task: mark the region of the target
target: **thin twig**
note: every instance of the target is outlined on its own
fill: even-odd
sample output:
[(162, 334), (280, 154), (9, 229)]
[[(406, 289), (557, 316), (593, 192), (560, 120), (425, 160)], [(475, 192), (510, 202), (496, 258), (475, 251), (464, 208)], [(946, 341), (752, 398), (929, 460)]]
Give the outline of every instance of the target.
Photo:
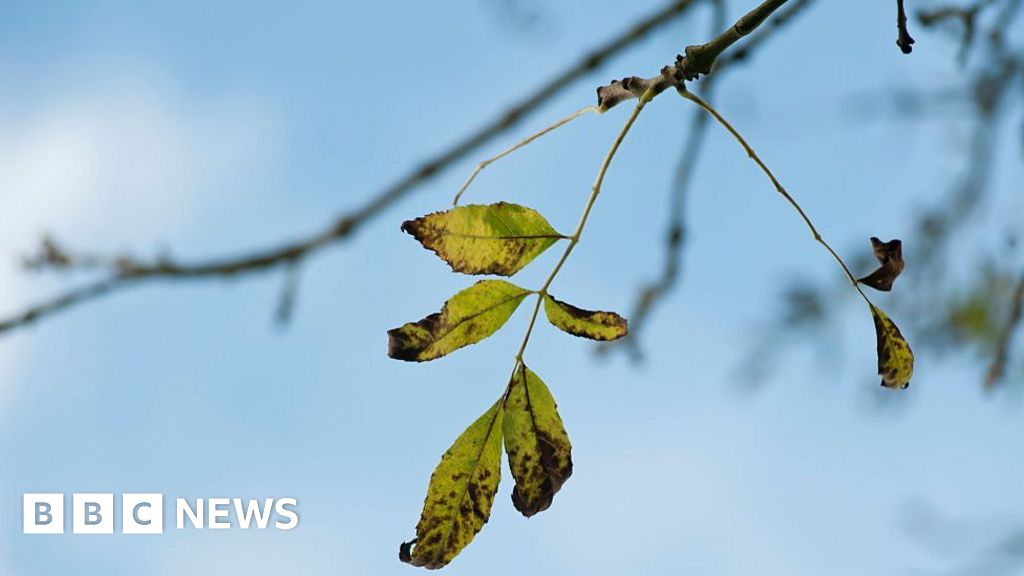
[[(669, 295), (678, 283), (682, 270), (682, 255), (685, 245), (685, 229), (684, 212), (691, 174), (694, 170), (710, 116), (698, 108), (690, 125), (688, 135), (676, 171), (670, 199), (670, 220), (665, 240), (666, 244), (660, 274), (657, 279), (641, 288), (636, 298), (632, 312), (628, 317), (630, 324), (629, 335), (619, 340), (603, 343), (597, 347), (597, 354), (604, 354), (616, 349), (626, 350), (635, 361), (641, 359), (642, 353), (639, 338), (655, 306)], [(748, 36), (744, 43), (718, 56), (712, 71), (701, 83), (705, 97), (709, 102), (713, 86), (721, 79), (724, 71), (731, 69), (731, 65), (745, 60), (777, 31), (805, 9), (814, 0), (794, 0), (778, 11), (771, 20), (766, 21), (756, 32)], [(714, 30), (721, 30), (725, 21), (724, 1), (715, 1), (716, 9), (712, 24)]]
[(478, 163), (474, 169), (457, 192), (453, 200), (453, 205), (457, 206), (462, 196), (478, 175), (491, 164), (503, 158), (551, 132), (569, 123), (585, 114), (599, 111), (598, 106), (587, 106), (561, 119), (530, 135), (496, 155)]
[(644, 108), (657, 94), (654, 90), (649, 90), (640, 98), (610, 147), (601, 164), (587, 200), (578, 222), (564, 251), (540, 289), (536, 291), (536, 301), (525, 333), (515, 357), (514, 365), (510, 382), (504, 393), (506, 399), (511, 390), (512, 384), (516, 370), (524, 365), (523, 357), (537, 320), (542, 303), (548, 294), (548, 290), (576, 246), (580, 239), (591, 212), (601, 191), (606, 174), (622, 143)]
[(53, 314), (85, 301), (90, 300), (109, 293), (113, 290), (122, 287), (126, 282), (118, 278), (108, 278), (84, 286), (68, 292), (43, 304), (38, 305), (16, 314), (0, 322), (0, 333), (22, 326), (30, 324), (39, 318)]
[[(625, 349), (636, 361), (641, 358), (639, 339), (648, 318), (657, 303), (667, 296), (677, 284), (681, 271), (683, 248), (686, 241), (685, 209), (690, 183), (706, 136), (709, 116), (701, 110), (694, 110), (679, 160), (677, 164), (669, 197), (669, 216), (661, 271), (658, 277), (640, 289), (629, 318), (629, 333), (621, 339), (603, 343), (596, 349), (598, 354), (604, 354), (615, 349)], [(711, 20), (711, 33), (721, 30), (726, 21), (726, 8), (724, 0), (714, 0), (713, 5), (713, 16)], [(716, 79), (721, 77), (717, 74), (707, 76), (701, 86), (706, 98), (710, 99)]]
[[(616, 348), (625, 348), (635, 361), (641, 359), (641, 351), (638, 340), (655, 305), (672, 291), (679, 280), (683, 247), (686, 240), (685, 221), (685, 205), (691, 177), (705, 139), (709, 116), (700, 110), (695, 110), (675, 175), (670, 200), (670, 218), (665, 239), (665, 245), (661, 271), (657, 279), (643, 286), (637, 295), (629, 320), (629, 333), (622, 339), (603, 343), (597, 348), (598, 354), (604, 354)], [(712, 83), (705, 82), (705, 96), (710, 94)]]
[(729, 132), (772, 183), (776, 189), (798, 213), (803, 220), (817, 242), (821, 244), (832, 256), (841, 267), (852, 285), (869, 306), (874, 308), (873, 304), (863, 291), (855, 277), (845, 262), (819, 232), (811, 220), (797, 201), (786, 189), (743, 137), (716, 109), (698, 96), (682, 87), (678, 87), (677, 92), (684, 98), (694, 103), (710, 115), (724, 128)]
[(904, 6), (904, 0), (897, 0), (897, 17), (898, 37), (896, 42), (898, 46), (904, 54), (911, 54), (915, 41), (911, 36), (907, 28), (907, 18)]

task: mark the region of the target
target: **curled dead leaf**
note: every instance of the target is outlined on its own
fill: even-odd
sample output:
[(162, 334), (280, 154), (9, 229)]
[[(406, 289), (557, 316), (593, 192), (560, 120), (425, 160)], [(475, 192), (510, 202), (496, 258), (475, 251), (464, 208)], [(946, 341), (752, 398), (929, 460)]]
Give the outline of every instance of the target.
[(895, 280), (904, 269), (904, 263), (902, 255), (902, 242), (898, 239), (894, 239), (888, 242), (883, 242), (876, 237), (870, 237), (873, 253), (881, 266), (870, 274), (857, 280), (861, 283), (880, 291), (890, 291)]

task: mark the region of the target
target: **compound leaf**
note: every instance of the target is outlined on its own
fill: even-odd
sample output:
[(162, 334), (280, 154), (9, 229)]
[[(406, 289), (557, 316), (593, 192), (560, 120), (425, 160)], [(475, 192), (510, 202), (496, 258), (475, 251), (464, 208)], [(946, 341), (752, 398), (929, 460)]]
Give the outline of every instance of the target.
[(558, 328), (570, 334), (595, 340), (607, 341), (621, 338), (628, 333), (627, 320), (614, 312), (584, 310), (547, 295), (544, 300), (545, 313), (550, 322)]
[(515, 508), (527, 517), (545, 510), (551, 505), (553, 497), (572, 473), (571, 445), (553, 398), (544, 382), (532, 371), (522, 364), (513, 378), (510, 391), (505, 403), (503, 434), (510, 469), (516, 483), (511, 496)]
[(469, 544), (488, 520), (500, 479), (503, 408), (500, 399), (462, 433), (445, 453), (431, 477), (421, 516), (416, 528), (416, 539), (400, 546), (399, 560), (413, 565), (433, 569), (444, 567)]
[(503, 326), (525, 297), (531, 292), (508, 282), (499, 280), (483, 280), (456, 294), (446, 302), (440, 312), (432, 314), (417, 322), (407, 324), (388, 331), (389, 342), (388, 355), (395, 359), (418, 362), (432, 360), (446, 355), (460, 348), (480, 341), (490, 336)]
[(542, 215), (533, 209), (509, 203), (500, 202), (492, 205), (466, 205), (442, 212), (437, 212), (403, 223), (402, 230), (414, 236), (424, 247), (433, 251), (457, 272), (469, 274), (492, 274), (510, 277), (564, 236), (555, 231)]
[(876, 333), (877, 342), (878, 372), (882, 377), (881, 385), (888, 388), (899, 389), (906, 389), (913, 374), (914, 356), (909, 345), (891, 319), (879, 308), (871, 306)]

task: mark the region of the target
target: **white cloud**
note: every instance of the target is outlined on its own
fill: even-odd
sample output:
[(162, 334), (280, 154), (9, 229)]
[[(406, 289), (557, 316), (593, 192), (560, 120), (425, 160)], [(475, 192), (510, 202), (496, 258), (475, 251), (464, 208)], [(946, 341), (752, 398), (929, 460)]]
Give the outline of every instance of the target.
[(155, 83), (140, 82), (63, 95), (59, 100), (39, 106), (24, 104), (0, 106), (0, 213), (6, 214), (5, 225), (0, 232), (0, 251), (31, 246), (42, 230), (53, 230), (62, 236), (99, 237), (102, 242), (109, 236), (133, 238), (152, 232), (154, 225), (166, 230), (187, 220), (189, 206), (200, 199), (204, 182), (267, 160), (270, 127), (266, 112), (248, 102), (182, 102)]
[[(192, 214), (224, 202), (211, 192), (236, 175), (270, 170), (275, 157), (272, 114), (246, 95), (232, 95), (200, 101), (185, 99), (164, 83), (143, 71), (117, 76), (135, 78), (131, 82), (81, 87), (36, 101), (0, 99), (0, 316), (9, 314), (42, 297), (53, 283), (26, 273), (20, 266), (20, 257), (36, 248), (43, 233), (51, 233), (70, 246), (98, 250), (115, 250), (133, 246), (154, 247), (154, 243), (185, 228)], [(0, 406), (18, 379), (18, 365), (32, 355), (30, 340), (6, 338), (0, 341), (5, 350), (0, 356)]]

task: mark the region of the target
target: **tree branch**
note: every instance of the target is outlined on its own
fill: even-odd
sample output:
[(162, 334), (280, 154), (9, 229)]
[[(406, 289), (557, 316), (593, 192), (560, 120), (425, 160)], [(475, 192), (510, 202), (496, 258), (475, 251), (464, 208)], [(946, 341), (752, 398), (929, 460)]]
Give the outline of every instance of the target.
[[(979, 14), (985, 9), (995, 4), (1000, 0), (980, 0), (967, 6), (943, 6), (930, 9), (923, 9), (918, 11), (916, 16), (919, 23), (926, 28), (935, 26), (950, 21), (959, 21), (961, 28), (960, 52), (959, 57), (961, 65), (965, 62), (971, 46), (974, 40)], [(1005, 5), (1004, 12), (1011, 9), (1016, 0)]]
[(695, 80), (702, 74), (709, 74), (714, 66), (719, 55), (737, 41), (751, 33), (776, 10), (785, 4), (788, 0), (766, 0), (737, 20), (735, 24), (719, 34), (708, 43), (688, 46), (684, 49), (684, 55), (677, 55), (675, 65), (665, 66), (657, 77), (644, 78), (635, 76), (613, 81), (608, 85), (597, 88), (598, 104), (603, 113), (620, 103), (640, 96), (652, 89), (656, 95), (671, 87), (681, 87), (687, 81)]
[(767, 0), (743, 16), (731, 27), (720, 34), (711, 41), (703, 45), (686, 47), (684, 56), (677, 56), (677, 73), (688, 80), (696, 79), (700, 74), (709, 74), (718, 56), (736, 42), (756, 29), (776, 10), (785, 4), (787, 0)]
[(897, 17), (898, 37), (896, 42), (898, 46), (904, 54), (911, 54), (915, 41), (911, 36), (907, 28), (907, 18), (904, 6), (904, 0), (897, 0)]
[(235, 277), (283, 266), (291, 266), (323, 248), (339, 243), (367, 222), (445, 169), (468, 156), (499, 135), (509, 130), (534, 111), (613, 57), (684, 14), (697, 0), (677, 0), (635, 23), (542, 84), (536, 89), (497, 117), (468, 136), (425, 162), (375, 195), (363, 206), (338, 218), (325, 229), (278, 246), (242, 254), (191, 263), (176, 262), (166, 257), (151, 262), (124, 256), (109, 258), (74, 258), (69, 256), (63, 260), (45, 257), (31, 263), (35, 268), (90, 269), (104, 272), (104, 277), (93, 283), (71, 290), (0, 321), (0, 335), (94, 298), (136, 285), (146, 279), (192, 280)]
[(778, 11), (774, 18), (762, 25), (755, 33), (751, 34), (743, 44), (728, 52), (718, 56), (713, 72), (717, 73), (746, 58), (753, 53), (779, 30), (789, 23), (815, 0), (792, 0), (786, 7)]

